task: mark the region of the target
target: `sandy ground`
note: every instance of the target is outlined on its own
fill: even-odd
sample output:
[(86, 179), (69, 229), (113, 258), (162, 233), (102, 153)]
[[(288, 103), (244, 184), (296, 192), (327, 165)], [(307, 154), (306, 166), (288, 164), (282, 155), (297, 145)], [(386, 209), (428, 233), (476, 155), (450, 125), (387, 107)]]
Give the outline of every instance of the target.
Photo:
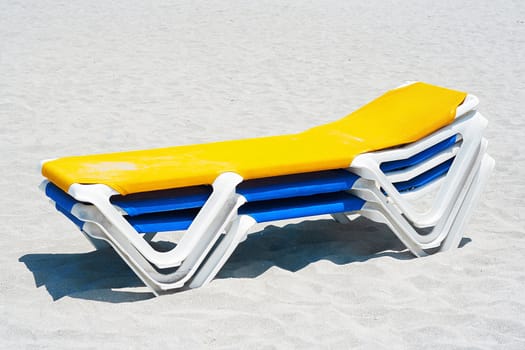
[[(142, 1), (6, 1), (0, 1), (0, 221), (0, 348), (137, 348), (163, 346), (167, 348), (211, 348), (448, 349), (525, 349), (525, 340), (525, 121), (520, 105), (525, 99), (525, 3), (521, 1), (289, 1), (228, 2), (156, 1), (154, 6)], [(70, 222), (54, 211), (37, 188), (41, 178), (37, 170), (39, 160), (58, 156), (145, 148), (293, 132), (339, 118), (405, 80), (419, 80), (472, 92), (481, 98), (480, 110), (490, 121), (487, 135), (497, 166), (470, 223), (460, 249), (420, 259), (413, 259), (386, 227), (361, 219), (345, 227), (324, 218), (259, 228), (236, 252), (215, 281), (204, 288), (153, 299), (113, 252), (94, 252)]]

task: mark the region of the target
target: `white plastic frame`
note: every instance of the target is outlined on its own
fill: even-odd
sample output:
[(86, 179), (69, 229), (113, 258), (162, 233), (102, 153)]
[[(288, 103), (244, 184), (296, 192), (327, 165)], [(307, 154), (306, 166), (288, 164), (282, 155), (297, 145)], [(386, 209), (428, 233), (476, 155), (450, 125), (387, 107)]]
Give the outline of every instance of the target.
[[(348, 192), (366, 198), (367, 202), (361, 210), (348, 213), (340, 213), (332, 215), (336, 221), (346, 223), (350, 221), (349, 217), (360, 215), (364, 216), (374, 221), (387, 224), (394, 233), (415, 256), (419, 257), (428, 255), (427, 249), (439, 247), (439, 250), (446, 250), (458, 246), (462, 236), (463, 228), (473, 210), (475, 202), (489, 176), (494, 164), (493, 159), (485, 153), (486, 141), (483, 141), (479, 148), (478, 156), (458, 199), (454, 204), (448, 207), (447, 215), (442, 217), (439, 223), (428, 236), (432, 238), (426, 243), (419, 242), (426, 239), (427, 235), (421, 236), (399, 212), (392, 204), (387, 201), (381, 191), (379, 191), (372, 180), (364, 180), (370, 182), (362, 189), (354, 188)], [(243, 215), (236, 220), (241, 228), (226, 235), (189, 284), (189, 288), (196, 288), (205, 285), (211, 281), (231, 255), (239, 243), (245, 239), (247, 230), (254, 224), (252, 217)]]
[[(122, 233), (139, 252), (149, 261), (160, 268), (167, 268), (179, 266), (188, 256), (205, 236), (211, 234), (219, 234), (231, 220), (237, 210), (246, 200), (240, 195), (235, 192), (236, 185), (242, 181), (242, 176), (230, 172), (219, 175), (212, 185), (214, 190), (176, 247), (170, 251), (162, 252), (156, 250), (144, 240), (122, 215), (120, 211), (110, 203), (110, 196), (118, 194), (108, 186), (100, 184), (88, 185), (72, 184), (67, 192), (78, 201), (93, 204), (115, 229)], [(76, 216), (74, 212), (71, 213)]]
[(475, 198), (481, 189), (484, 182), (490, 173), (491, 167), (482, 166), (483, 161), (488, 164), (491, 158), (485, 154), (487, 143), (484, 139), (478, 149), (476, 160), (474, 166), (466, 175), (465, 181), (461, 182), (458, 196), (454, 197), (454, 202), (447, 204), (441, 217), (429, 233), (421, 235), (409, 221), (399, 211), (397, 207), (378, 189), (373, 180), (360, 180), (349, 192), (366, 200), (367, 202), (361, 211), (361, 214), (373, 220), (387, 224), (414, 255), (419, 256), (427, 255), (426, 250), (439, 247), (452, 231), (459, 232), (453, 225), (458, 225), (467, 218), (470, 212), (465, 203), (465, 198)]
[[(374, 180), (386, 193), (390, 201), (394, 202), (401, 212), (417, 227), (429, 227), (434, 226), (447, 210), (447, 206), (451, 205), (461, 189), (461, 184), (465, 178), (465, 170), (470, 171), (478, 153), (479, 146), (487, 121), (479, 112), (471, 111), (448, 126), (425, 138), (409, 145), (391, 150), (381, 151), (356, 156), (348, 170), (364, 179)], [(419, 212), (410, 199), (418, 198), (417, 196), (403, 195), (394, 187), (393, 182), (403, 176), (409, 177), (407, 173), (412, 177), (422, 173), (437, 164), (437, 161), (451, 157), (455, 152), (455, 160), (450, 168), (436, 197), (429, 211), (423, 213)], [(381, 163), (398, 159), (406, 159), (444, 140), (457, 134), (461, 135), (461, 147), (455, 147), (450, 151), (446, 151), (410, 169), (395, 172), (391, 175), (385, 174), (380, 168)]]

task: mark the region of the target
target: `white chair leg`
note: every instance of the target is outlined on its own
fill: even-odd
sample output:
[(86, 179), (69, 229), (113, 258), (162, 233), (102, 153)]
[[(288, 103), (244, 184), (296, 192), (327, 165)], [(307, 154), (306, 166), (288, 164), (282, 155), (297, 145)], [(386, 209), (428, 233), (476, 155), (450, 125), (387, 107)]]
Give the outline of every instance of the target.
[[(433, 227), (448, 209), (448, 204), (453, 203), (461, 188), (461, 184), (465, 178), (465, 169), (470, 170), (475, 164), (475, 160), (477, 156), (483, 133), (487, 123), (486, 119), (479, 112), (470, 112), (468, 115), (431, 135), (413, 144), (393, 150), (373, 152), (357, 156), (352, 163), (349, 170), (362, 178), (376, 181), (389, 197), (401, 210), (406, 217), (417, 227)], [(408, 158), (456, 134), (461, 134), (462, 142), (454, 161), (446, 176), (430, 211), (421, 214), (416, 205), (400, 194), (387, 176), (379, 167), (382, 162)], [(425, 166), (419, 169), (424, 170)]]
[(94, 238), (82, 230), (81, 231), (81, 232), (83, 235), (90, 243), (96, 250), (102, 250), (106, 249), (111, 248), (111, 245), (108, 244), (106, 240)]
[(332, 218), (337, 222), (341, 224), (347, 224), (351, 222), (350, 218), (346, 215), (342, 213), (337, 213), (335, 214), (331, 214)]
[(440, 251), (444, 251), (458, 247), (462, 237), (464, 229), (475, 208), (482, 190), (485, 186), (486, 183), (495, 164), (494, 159), (487, 155), (485, 155), (478, 173), (471, 186), (472, 186), (464, 200), (464, 203), (461, 210), (457, 215), (454, 224), (451, 229), (451, 231), (447, 236), (440, 247)]
[[(84, 230), (96, 237), (104, 239), (110, 243), (111, 245), (143, 282), (157, 295), (161, 294), (174, 289), (182, 288), (189, 279), (191, 278), (215, 244), (220, 235), (220, 230), (215, 234), (210, 234), (205, 236), (190, 253), (175, 272), (164, 274), (156, 270), (150, 263), (136, 248), (126, 237), (124, 234), (109, 222), (97, 208), (91, 205), (77, 204), (72, 211), (80, 220), (85, 221)], [(94, 224), (98, 229), (92, 228)]]
[(87, 185), (73, 184), (68, 191), (70, 195), (80, 202), (92, 203), (109, 222), (123, 234), (140, 252), (149, 261), (160, 268), (167, 268), (179, 266), (202, 240), (207, 235), (218, 230), (236, 213), (238, 208), (246, 201), (243, 196), (236, 194), (235, 189), (238, 183), (242, 182), (242, 177), (234, 173), (223, 173), (217, 177), (213, 184), (214, 189), (211, 195), (196, 217), (179, 243), (175, 248), (167, 252), (159, 252), (152, 248), (136, 231), (114, 206), (110, 203), (109, 199), (115, 192), (106, 185)]
[(214, 251), (210, 255), (191, 281), (189, 285), (190, 288), (197, 288), (208, 284), (216, 275), (224, 265), (240, 242), (244, 240), (248, 231), (256, 222), (254, 219), (246, 215), (242, 215), (235, 220), (230, 230), (223, 238)]
[[(447, 204), (446, 208), (431, 232), (421, 236), (415, 229), (415, 225), (405, 217), (403, 212), (396, 206), (392, 204), (390, 198), (385, 196), (377, 187), (375, 182), (371, 180), (360, 179), (354, 184), (354, 188), (348, 192), (350, 192), (370, 202), (375, 202), (379, 204), (382, 211), (398, 225), (398, 229), (405, 228), (401, 230), (406, 232), (408, 238), (415, 244), (424, 249), (437, 248), (449, 233), (454, 222), (456, 215), (460, 210), (461, 206), (473, 180), (479, 171), (482, 158), (484, 157), (486, 148), (486, 140), (482, 140), (478, 148), (478, 152), (473, 164), (469, 171), (464, 174), (462, 182), (458, 182), (459, 188), (453, 202)], [(403, 214), (397, 217), (396, 213)]]

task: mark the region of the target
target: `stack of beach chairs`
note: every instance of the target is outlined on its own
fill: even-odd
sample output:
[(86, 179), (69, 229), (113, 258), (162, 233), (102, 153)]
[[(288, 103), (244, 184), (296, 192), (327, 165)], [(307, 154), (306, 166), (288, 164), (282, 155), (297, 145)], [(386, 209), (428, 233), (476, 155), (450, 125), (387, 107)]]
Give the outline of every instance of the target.
[[(256, 223), (299, 218), (328, 214), (341, 223), (347, 223), (358, 216), (386, 224), (412, 253), (419, 257), (458, 246), (468, 219), (495, 162), (486, 152), (487, 142), (482, 135), (488, 122), (476, 109), (478, 102), (476, 96), (423, 83), (411, 83), (391, 91), (341, 120), (292, 135), (101, 155), (59, 158), (42, 162), (42, 173), (46, 177), (41, 187), (57, 209), (73, 222), (98, 249), (112, 247), (145, 284), (157, 295), (181, 289), (201, 287), (211, 281)], [(174, 247), (167, 251), (156, 250), (147, 238), (158, 232), (172, 232), (185, 231)]]

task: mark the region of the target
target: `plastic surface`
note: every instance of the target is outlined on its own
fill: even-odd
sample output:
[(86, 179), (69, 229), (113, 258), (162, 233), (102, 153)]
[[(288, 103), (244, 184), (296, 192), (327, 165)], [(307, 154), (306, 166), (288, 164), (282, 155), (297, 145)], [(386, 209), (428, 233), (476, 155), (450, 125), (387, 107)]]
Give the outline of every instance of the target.
[(76, 217), (70, 212), (72, 208), (66, 209), (62, 207), (57, 203), (55, 207), (57, 211), (61, 212), (64, 215), (71, 221), (80, 229), (82, 230), (82, 229), (84, 225), (84, 221), (81, 220)]
[[(289, 175), (244, 181), (237, 186), (236, 192), (241, 195), (249, 202), (303, 196), (342, 191), (350, 189), (359, 176), (342, 169), (337, 170)], [(115, 195), (110, 198), (111, 203), (117, 206), (129, 215), (134, 216), (144, 214), (202, 207), (212, 192), (210, 186), (195, 186), (186, 188), (135, 194), (124, 196)]]
[[(472, 111), (478, 100), (470, 94), (457, 109), (458, 119), (451, 124), (413, 143), (391, 149), (359, 155), (348, 169), (282, 176), (246, 181), (236, 173), (223, 173), (215, 179), (212, 187), (202, 186), (121, 196), (113, 189), (103, 184), (73, 184), (66, 193), (52, 184), (44, 182), (42, 188), (55, 203), (57, 208), (82, 229), (96, 246), (101, 242), (109, 244), (152, 291), (157, 295), (185, 287), (195, 288), (206, 284), (214, 277), (256, 221), (261, 222), (331, 213), (342, 224), (357, 215), (387, 224), (414, 255), (423, 256), (438, 249), (444, 250), (456, 247), (459, 243), (463, 229), (478, 196), (493, 166), (493, 160), (485, 153), (487, 144), (482, 135), (487, 121), (478, 113)], [(188, 229), (175, 248), (167, 252), (156, 251), (138, 232)], [(439, 189), (431, 210), (423, 215), (413, 211), (417, 206), (416, 197), (435, 188)], [(418, 231), (418, 226), (431, 224), (430, 230)], [(390, 164), (385, 168), (381, 169), (381, 164)]]
[[(160, 268), (165, 268), (178, 266), (196, 250), (200, 251), (205, 247), (209, 239), (214, 239), (223, 231), (237, 211), (238, 207), (246, 201), (243, 197), (235, 193), (235, 188), (243, 180), (239, 175), (232, 173), (223, 173), (213, 183), (213, 189), (212, 193), (191, 224), (186, 233), (175, 248), (166, 252), (157, 251), (145, 241), (122, 215), (120, 211), (110, 203), (110, 197), (116, 194), (112, 189), (103, 184), (89, 185), (82, 185), (78, 184), (72, 185), (68, 193), (79, 202), (91, 203), (97, 208), (97, 217), (93, 218), (91, 213), (86, 213), (92, 222), (97, 223), (103, 219), (126, 238), (148, 261)], [(76, 208), (85, 208), (76, 204), (71, 213), (79, 218), (85, 213), (75, 212)]]
[(198, 213), (198, 209), (185, 209), (187, 210), (182, 210), (170, 212), (162, 212), (150, 214), (145, 214), (128, 218), (129, 222), (138, 233), (160, 232), (169, 231), (176, 231), (188, 229)]
[(73, 207), (78, 202), (74, 198), (50, 182), (46, 182), (44, 185), (44, 190), (46, 195), (51, 199), (62, 209), (67, 212), (70, 212)]
[(72, 184), (104, 184), (122, 194), (142, 192), (206, 184), (210, 184), (223, 172), (235, 172), (245, 179), (249, 179), (333, 169), (346, 168), (358, 154), (401, 145), (416, 141), (453, 121), (456, 114), (456, 108), (466, 97), (465, 93), (422, 83), (416, 83), (390, 91), (342, 119), (298, 134), (157, 149), (96, 155), (61, 158), (43, 163), (42, 174), (64, 191), (68, 191)]
[[(252, 217), (258, 223), (280, 220), (326, 214), (339, 213), (360, 210), (364, 203), (363, 200), (344, 192), (317, 195), (313, 196), (292, 198), (281, 200), (271, 200), (244, 204), (238, 211), (239, 215), (244, 215)], [(135, 217), (129, 217), (128, 220), (133, 227), (139, 232), (145, 233), (150, 232), (173, 231), (187, 229), (198, 212), (194, 210), (184, 210), (180, 211), (147, 214)]]
[(463, 227), (471, 212), (473, 205), (471, 201), (477, 197), (492, 168), (493, 160), (485, 153), (487, 144), (486, 140), (480, 139), (478, 144), (477, 153), (475, 160), (471, 167), (465, 172), (463, 180), (459, 185), (458, 195), (450, 203), (446, 203), (443, 214), (431, 229), (422, 235), (417, 229), (393, 203), (386, 196), (373, 185), (374, 181), (362, 179), (351, 192), (359, 196), (368, 198), (367, 202), (360, 212), (360, 214), (373, 220), (386, 223), (415, 256), (424, 256), (428, 254), (426, 250), (437, 248), (444, 250), (453, 246), (447, 246), (447, 242), (453, 241), (459, 243), (457, 236), (461, 236)]
[(433, 146), (409, 158), (400, 160), (394, 161), (385, 162), (380, 165), (381, 170), (386, 173), (391, 171), (403, 169), (412, 166), (416, 165), (434, 156), (444, 150), (448, 149), (456, 143), (457, 136), (456, 135), (444, 140)]
[(239, 214), (249, 216), (259, 223), (280, 220), (318, 215), (346, 212), (360, 210), (364, 203), (363, 200), (347, 193), (341, 192), (325, 194), (305, 197), (300, 197), (282, 200), (276, 200), (248, 203), (239, 208)]
[(237, 188), (237, 192), (245, 197), (248, 202), (304, 196), (348, 190), (358, 178), (358, 176), (342, 169), (290, 175), (250, 180), (242, 182)]
[(128, 214), (133, 216), (142, 214), (166, 211), (189, 209), (202, 207), (211, 194), (212, 190), (211, 186), (191, 186), (193, 187), (175, 189), (171, 190), (157, 191), (133, 194), (126, 196), (115, 195), (110, 198), (112, 204), (116, 205)]
[[(362, 206), (363, 201), (341, 191), (349, 190), (358, 177), (354, 174), (344, 170), (310, 173), (254, 180), (241, 183), (236, 190), (251, 202), (239, 207), (239, 213), (251, 216), (258, 222), (270, 221), (356, 210)], [(209, 197), (208, 191), (201, 188), (189, 188), (184, 191), (153, 192), (142, 196), (131, 195), (126, 197), (113, 196), (111, 202), (127, 212), (127, 221), (140, 233), (184, 230), (188, 228), (206, 199), (200, 199)], [(75, 199), (49, 182), (45, 189), (46, 195), (60, 206), (70, 211), (74, 205), (78, 203)]]
[[(375, 181), (388, 197), (388, 200), (396, 204), (400, 211), (417, 227), (426, 227), (433, 226), (442, 217), (448, 206), (454, 203), (462, 187), (468, 172), (472, 169), (478, 155), (480, 144), (487, 121), (478, 111), (467, 111), (452, 124), (437, 131), (429, 137), (399, 148), (368, 153), (357, 156), (352, 163), (349, 170), (363, 178)], [(446, 162), (453, 155), (454, 159), (430, 209), (426, 211), (421, 211), (418, 204), (412, 200), (425, 193), (430, 186), (425, 186), (420, 190), (401, 193), (395, 186), (393, 179), (407, 181), (429, 169), (426, 164), (431, 164), (433, 168), (440, 164), (434, 161)], [(453, 145), (450, 149), (442, 151), (443, 157), (437, 155), (415, 166), (389, 173), (384, 173), (380, 168), (381, 164), (397, 159), (407, 159), (455, 135), (461, 140), (460, 144)], [(403, 174), (411, 174), (410, 178), (403, 176)]]
[(410, 190), (416, 189), (425, 185), (441, 177), (446, 174), (452, 165), (453, 159), (451, 159), (417, 176), (412, 179), (402, 182), (394, 183), (395, 188), (400, 192), (404, 192)]

